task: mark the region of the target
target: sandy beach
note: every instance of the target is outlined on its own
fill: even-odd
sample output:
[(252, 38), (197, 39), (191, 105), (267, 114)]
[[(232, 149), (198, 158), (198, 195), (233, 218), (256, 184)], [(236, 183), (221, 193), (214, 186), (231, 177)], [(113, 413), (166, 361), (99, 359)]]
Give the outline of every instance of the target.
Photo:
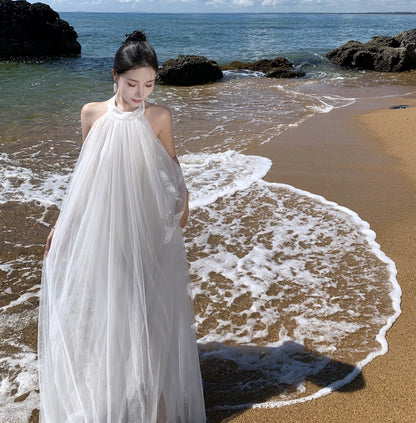
[[(230, 164), (241, 164), (241, 157), (265, 156), (272, 160), (273, 166), (265, 178), (269, 182), (284, 183), (320, 196), (352, 210), (371, 225), (383, 252), (395, 262), (398, 270), (398, 280), (403, 291), (402, 314), (387, 334), (389, 352), (366, 365), (354, 382), (327, 396), (283, 408), (227, 411), (208, 411), (208, 423), (233, 422), (306, 422), (416, 422), (416, 407), (414, 403), (415, 357), (414, 308), (413, 304), (415, 265), (415, 162), (416, 96), (369, 99), (380, 94), (372, 89), (360, 96), (367, 98), (350, 106), (319, 114), (296, 127), (292, 128), (260, 147), (248, 147), (259, 144), (266, 133), (258, 133), (258, 126), (268, 134), (275, 134), (284, 115), (267, 116), (268, 101), (277, 93), (269, 89), (270, 82), (252, 79), (249, 93), (266, 93), (255, 113), (239, 116), (240, 120), (232, 118), (226, 132), (234, 143), (223, 148), (235, 148), (245, 142), (244, 155), (231, 155)], [(49, 208), (45, 216), (45, 208), (32, 200), (34, 196), (46, 194), (50, 175), (55, 179), (53, 195), (58, 196), (65, 182), (61, 180), (62, 172), (66, 175), (67, 161), (74, 162), (77, 151), (75, 142), (56, 142), (37, 141), (39, 134), (24, 139), (18, 150), (13, 142), (4, 146), (4, 169), (17, 177), (11, 178), (11, 198), (2, 207), (1, 213), (4, 220), (2, 260), (12, 264), (0, 274), (5, 288), (0, 306), (5, 306), (4, 322), (8, 322), (3, 332), (3, 349), (10, 358), (10, 367), (5, 366), (3, 372), (16, 387), (20, 369), (25, 368), (32, 384), (32, 391), (11, 389), (7, 406), (14, 407), (13, 416), (18, 416), (18, 408), (26, 415), (31, 414), (30, 422), (38, 422), (38, 399), (35, 352), (36, 348), (37, 298), (44, 244), (48, 230), (42, 220), (51, 223), (56, 219), (57, 205)], [(247, 374), (232, 375), (233, 367), (222, 373), (226, 362), (205, 360), (203, 367), (204, 376), (209, 386), (205, 391), (208, 408), (216, 405), (269, 400), (277, 392), (273, 371), (266, 365), (267, 374), (272, 382), (260, 378), (255, 388), (246, 382)], [(188, 235), (190, 250), (195, 257), (203, 257), (209, 244), (208, 252), (213, 256), (224, 235), (232, 234), (232, 246), (243, 246), (242, 231), (228, 232), (235, 221), (242, 222), (247, 215), (237, 207), (231, 212), (234, 199), (216, 201), (218, 208), (212, 207), (212, 216), (231, 216), (231, 221), (221, 225), (203, 211)], [(237, 296), (232, 290), (238, 281), (239, 275), (227, 280), (230, 288), (219, 278), (224, 272), (222, 266), (210, 279), (223, 290), (221, 295), (236, 295), (235, 309), (226, 308), (214, 290), (200, 299), (199, 315), (205, 319), (200, 335), (216, 330), (216, 317), (247, 331), (247, 319), (240, 316), (252, 305), (248, 296)], [(183, 94), (178, 97), (188, 105), (182, 117), (195, 108), (199, 116), (205, 116), (207, 110), (199, 108), (202, 96), (193, 103)], [(250, 83), (242, 79), (227, 87), (230, 99)], [(251, 206), (256, 198), (263, 198), (257, 190), (260, 184), (243, 193)], [(319, 379), (305, 379), (308, 394), (328, 384), (319, 384)], [(216, 110), (219, 85), (206, 87), (213, 101), (210, 110)], [(410, 73), (403, 76), (403, 92), (414, 91)], [(284, 300), (296, 306), (302, 303), (297, 286), (289, 283), (297, 297)], [(210, 233), (214, 228), (216, 236), (192, 245), (199, 233)], [(275, 223), (283, 213), (270, 201), (272, 211), (269, 221)], [(213, 316), (202, 312), (210, 298), (216, 298)], [(234, 378), (242, 377), (246, 389), (229, 389)], [(338, 269), (338, 262), (326, 258), (322, 267)], [(216, 123), (211, 117), (198, 131), (205, 132)], [(219, 134), (214, 131), (204, 143), (216, 143)], [(206, 260), (204, 270), (215, 268), (215, 260)], [(358, 273), (367, 292), (368, 279), (361, 278), (362, 268), (358, 267)], [(22, 355), (12, 343), (19, 339)], [(350, 339), (345, 342), (347, 351), (353, 351)], [(267, 268), (260, 258), (255, 264), (260, 268)], [(271, 290), (268, 295), (277, 298), (280, 291)], [(240, 135), (242, 121), (249, 130)], [(302, 121), (299, 115), (292, 118), (288, 123)], [(0, 415), (0, 421), (22, 422), (28, 419), (3, 420)], [(287, 91), (284, 98), (288, 101), (294, 91)], [(409, 108), (390, 109), (405, 103)], [(279, 324), (284, 321), (268, 311)], [(282, 224), (283, 232), (289, 232), (287, 224)], [(205, 121), (190, 114), (197, 123)], [(306, 262), (303, 249), (300, 262)], [(289, 107), (303, 106), (301, 102)], [(331, 335), (331, 331), (324, 329), (325, 334)], [(190, 132), (182, 132), (185, 139)], [(371, 321), (371, 312), (365, 321)], [(236, 263), (242, 264), (237, 255)], [(250, 247), (258, 245), (250, 241)], [(344, 309), (353, 312), (347, 305)], [(274, 280), (266, 277), (262, 281)], [(229, 101), (227, 112), (231, 110)]]
[[(387, 333), (389, 352), (365, 366), (360, 377), (340, 391), (315, 400), (274, 409), (254, 409), (236, 413), (226, 413), (212, 417), (214, 421), (239, 423), (294, 422), (357, 422), (410, 423), (416, 421), (415, 383), (416, 377), (416, 334), (414, 328), (416, 310), (414, 306), (416, 266), (415, 262), (416, 240), (416, 168), (414, 164), (416, 160), (416, 96), (411, 97), (362, 100), (351, 106), (316, 116), (300, 126), (289, 130), (269, 143), (249, 152), (271, 158), (274, 164), (265, 180), (289, 184), (322, 196), (357, 212), (362, 219), (367, 221), (375, 232), (382, 251), (395, 262), (398, 272), (397, 278), (402, 290), (402, 314)], [(411, 107), (396, 109), (390, 107), (403, 104)]]

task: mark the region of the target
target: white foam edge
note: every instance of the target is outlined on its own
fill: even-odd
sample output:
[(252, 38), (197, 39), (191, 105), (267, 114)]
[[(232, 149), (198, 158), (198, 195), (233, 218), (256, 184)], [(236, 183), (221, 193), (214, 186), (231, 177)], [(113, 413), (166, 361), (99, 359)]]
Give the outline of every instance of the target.
[[(204, 162), (200, 165), (193, 165), (199, 167), (200, 167), (211, 160), (214, 160), (219, 157), (221, 161), (229, 160), (236, 156), (244, 157), (247, 165), (251, 165), (251, 172), (241, 177), (234, 180), (233, 183), (213, 190), (202, 197), (192, 199), (192, 191), (190, 197), (189, 206), (191, 210), (196, 208), (205, 206), (213, 203), (218, 199), (227, 195), (233, 195), (235, 192), (249, 188), (253, 183), (262, 179), (267, 174), (271, 167), (272, 161), (267, 157), (251, 155), (245, 155), (232, 150), (228, 150), (222, 153), (217, 153), (211, 154), (207, 153), (195, 154), (188, 154), (180, 156), (179, 160), (186, 176), (186, 170), (187, 166), (192, 167), (192, 164), (189, 165), (185, 162), (194, 156)], [(252, 166), (254, 161), (257, 166)]]
[(3, 312), (13, 307), (24, 303), (28, 301), (29, 299), (34, 298), (38, 298), (40, 294), (39, 289), (40, 291), (40, 287), (36, 284), (34, 288), (38, 290), (39, 291), (33, 292), (33, 288), (32, 288), (27, 292), (23, 294), (18, 298), (17, 299), (12, 301), (8, 304), (4, 306), (0, 307), (0, 312)]
[(347, 107), (355, 103), (357, 99), (350, 99), (350, 101), (340, 105), (335, 106), (328, 104), (321, 99), (317, 99), (321, 102), (321, 106), (315, 105), (306, 108), (312, 112), (295, 122), (285, 125), (281, 125), (279, 129), (284, 128), (280, 133), (274, 134), (261, 142), (260, 141), (260, 146), (265, 144), (269, 142), (277, 136), (283, 133), (292, 128), (297, 127), (316, 115), (328, 113), (335, 109)]
[(226, 81), (231, 79), (242, 78), (252, 78), (265, 77), (266, 73), (259, 71), (253, 71), (245, 69), (236, 69), (232, 70), (224, 70), (223, 72), (224, 76), (223, 81)]
[(344, 212), (349, 215), (362, 227), (361, 231), (367, 238), (373, 252), (382, 262), (386, 263), (390, 274), (390, 279), (393, 289), (390, 295), (395, 313), (388, 318), (387, 322), (380, 330), (375, 339), (380, 343), (381, 347), (378, 351), (372, 351), (367, 357), (356, 364), (354, 370), (342, 379), (338, 380), (314, 393), (305, 397), (284, 401), (267, 401), (260, 403), (248, 403), (233, 405), (216, 406), (212, 408), (218, 410), (259, 409), (265, 409), (278, 408), (289, 405), (305, 402), (325, 396), (353, 381), (359, 374), (364, 366), (372, 361), (377, 357), (388, 353), (388, 344), (386, 338), (386, 333), (390, 329), (401, 313), (401, 297), (402, 291), (397, 279), (397, 269), (395, 263), (381, 251), (380, 246), (376, 241), (376, 233), (370, 229), (369, 223), (361, 219), (357, 213), (352, 210), (326, 199), (322, 196), (314, 194), (304, 190), (299, 189), (287, 184), (278, 183), (262, 182), (266, 184), (287, 189), (309, 197), (315, 200)]
[(277, 133), (260, 142), (259, 146), (261, 146), (269, 142), (273, 139), (290, 129), (294, 128), (299, 126), (317, 114), (324, 113), (329, 113), (332, 109), (333, 108), (326, 110), (314, 106), (314, 107), (308, 109), (313, 111), (311, 113), (307, 115), (295, 122), (288, 124), (279, 126), (279, 129), (282, 129), (280, 133)]
[(397, 98), (399, 96), (402, 98), (412, 96), (416, 94), (416, 91), (412, 91), (402, 94), (393, 93), (395, 94), (393, 94), (381, 95), (373, 97), (363, 97), (362, 99), (366, 100), (379, 99)]
[(38, 408), (39, 396), (36, 390), (38, 387), (37, 359), (37, 353), (25, 351), (12, 358), (6, 357), (0, 359), (0, 364), (7, 362), (13, 362), (14, 366), (23, 370), (15, 377), (18, 384), (18, 390), (14, 395), (15, 398), (25, 394), (29, 394), (24, 400), (19, 402), (11, 401), (10, 392), (13, 386), (10, 382), (10, 378), (13, 373), (8, 375), (0, 381), (0, 403), (2, 403), (0, 410), (0, 422), (11, 422), (10, 415), (15, 417), (14, 423), (28, 421), (33, 410)]

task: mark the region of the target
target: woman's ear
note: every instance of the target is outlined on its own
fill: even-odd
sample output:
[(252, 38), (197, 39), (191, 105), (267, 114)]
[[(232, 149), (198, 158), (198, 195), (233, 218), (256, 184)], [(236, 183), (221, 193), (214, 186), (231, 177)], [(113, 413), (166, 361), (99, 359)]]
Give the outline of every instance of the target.
[(112, 73), (114, 81), (113, 88), (114, 93), (117, 93), (118, 89), (118, 76), (116, 72), (112, 68)]

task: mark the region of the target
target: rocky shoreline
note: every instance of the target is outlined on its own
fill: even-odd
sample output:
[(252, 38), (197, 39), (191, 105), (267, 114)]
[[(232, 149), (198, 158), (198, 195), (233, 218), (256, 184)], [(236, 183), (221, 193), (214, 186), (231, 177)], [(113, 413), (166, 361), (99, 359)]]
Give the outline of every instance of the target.
[(232, 62), (228, 65), (222, 67), (223, 70), (247, 70), (252, 71), (263, 72), (266, 77), (275, 78), (296, 78), (305, 76), (306, 74), (303, 70), (295, 68), (291, 62), (285, 58), (281, 57), (277, 57), (273, 59), (263, 59), (252, 62), (244, 63), (237, 61)]
[[(365, 44), (358, 41), (350, 41), (326, 54), (327, 59), (336, 65), (344, 68), (362, 70), (370, 70), (384, 72), (402, 72), (416, 69), (416, 29), (412, 29), (390, 37), (378, 35)], [(221, 67), (214, 61), (201, 56), (182, 55), (175, 59), (170, 59), (165, 62), (158, 73), (158, 83), (170, 85), (193, 85), (217, 81), (223, 77), (223, 70), (242, 70), (262, 72), (266, 77), (275, 78), (298, 78), (303, 77), (307, 74), (301, 69), (296, 68), (290, 61), (282, 57), (277, 57), (273, 59), (263, 59), (252, 62), (244, 63), (237, 61)]]
[(18, 60), (45, 57), (59, 57), (73, 55), (77, 55), (81, 53), (81, 46), (77, 40), (78, 35), (73, 27), (59, 17), (59, 14), (47, 5), (42, 3), (36, 3), (32, 4), (24, 0), (17, 1), (7, 0), (0, 0), (0, 60)]
[[(78, 36), (73, 27), (59, 17), (59, 14), (47, 5), (42, 3), (31, 4), (25, 0), (14, 1), (10, 0), (0, 0), (0, 60), (22, 60), (77, 55), (81, 54), (81, 46), (77, 40)], [(387, 72), (402, 72), (416, 69), (416, 28), (390, 37), (379, 35), (364, 43), (353, 40), (327, 53), (326, 58), (334, 64), (343, 68)], [(307, 74), (297, 67), (284, 57), (277, 57), (273, 59), (265, 59), (244, 63), (236, 61), (222, 67), (214, 61), (202, 56), (192, 55), (180, 55), (175, 59), (167, 59), (158, 72), (157, 83), (169, 85), (187, 86), (215, 82), (222, 79), (224, 70), (243, 70), (261, 72), (268, 78), (301, 78)]]
[(295, 69), (294, 65), (286, 58), (278, 57), (271, 59), (264, 59), (253, 62), (244, 63), (236, 61), (224, 66), (220, 66), (214, 61), (203, 56), (185, 55), (179, 55), (177, 59), (170, 59), (164, 62), (157, 75), (157, 82), (162, 84), (171, 85), (187, 86), (218, 81), (223, 78), (223, 71), (228, 70), (240, 70), (255, 71), (264, 73), (266, 77), (273, 78), (296, 78), (305, 76), (306, 74), (303, 70)]
[(412, 29), (395, 35), (394, 37), (381, 36), (381, 35), (373, 37), (369, 42), (363, 43), (353, 40), (327, 53), (326, 57), (334, 64), (342, 67), (352, 69), (371, 70), (383, 72), (402, 72), (416, 69), (416, 29)]

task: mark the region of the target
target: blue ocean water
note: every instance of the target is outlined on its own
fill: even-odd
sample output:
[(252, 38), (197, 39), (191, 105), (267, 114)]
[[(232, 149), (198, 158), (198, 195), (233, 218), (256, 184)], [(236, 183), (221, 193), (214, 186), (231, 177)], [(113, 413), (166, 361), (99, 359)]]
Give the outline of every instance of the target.
[[(216, 356), (236, 363), (243, 376), (231, 387), (223, 383), (222, 401), (211, 405), (223, 407), (249, 403), (251, 392), (270, 386), (279, 388), (270, 407), (306, 400), (325, 393), (305, 382), (308, 376), (318, 373), (327, 363), (352, 363), (331, 386), (339, 386), (351, 380), (366, 363), (386, 351), (385, 332), (399, 313), (400, 290), (395, 279), (395, 266), (381, 251), (373, 232), (355, 213), (315, 195), (261, 180), (270, 168), (270, 160), (250, 155), (250, 150), (319, 113), (346, 106), (362, 98), (393, 96), (414, 92), (414, 72), (398, 75), (341, 70), (328, 62), (324, 54), (351, 39), (366, 41), (376, 35), (391, 35), (416, 27), (415, 15), (297, 14), (169, 14), (61, 13), (78, 33), (83, 52), (79, 57), (0, 64), (0, 208), (5, 242), (0, 265), (0, 276), (5, 282), (0, 305), (2, 382), (0, 389), (0, 417), (24, 423), (38, 402), (35, 344), (27, 334), (35, 331), (40, 272), (46, 222), (50, 222), (64, 194), (80, 148), (79, 111), (84, 102), (108, 99), (112, 94), (111, 70), (113, 55), (128, 32), (142, 28), (158, 53), (160, 63), (179, 54), (201, 54), (222, 64), (282, 56), (308, 72), (305, 78), (294, 80), (267, 79), (258, 74), (228, 71), (218, 83), (191, 87), (157, 87), (149, 100), (169, 106), (173, 113), (178, 152), (191, 194), (192, 217), (185, 236), (188, 249), (202, 362)], [(249, 352), (231, 347), (240, 343), (254, 348)], [(247, 373), (256, 373), (248, 385), (244, 379)], [(376, 302), (372, 292), (380, 293)]]
[(80, 106), (88, 101), (108, 98), (111, 82), (110, 70), (115, 52), (127, 34), (135, 29), (143, 29), (157, 51), (160, 63), (181, 54), (194, 54), (203, 55), (222, 64), (237, 60), (245, 61), (282, 56), (287, 58), (307, 72), (307, 79), (321, 79), (336, 75), (351, 76), (349, 72), (338, 69), (329, 63), (325, 57), (327, 52), (351, 39), (366, 41), (376, 34), (391, 35), (416, 27), (415, 15), (319, 14), (151, 14), (129, 13), (78, 13), (61, 13), (61, 16), (77, 30), (83, 53), (79, 57), (36, 61), (28, 63), (0, 63), (0, 141), (16, 137), (18, 133), (38, 127), (42, 131), (41, 116), (50, 124), (51, 120), (60, 118), (60, 113), (64, 113), (68, 121), (77, 120)]
[(38, 127), (42, 132), (41, 116), (50, 124), (51, 119), (59, 119), (58, 110), (64, 113), (68, 121), (77, 120), (80, 106), (88, 101), (108, 98), (111, 82), (110, 70), (115, 52), (127, 34), (135, 29), (143, 29), (157, 51), (160, 63), (181, 54), (194, 54), (203, 55), (222, 64), (237, 60), (245, 61), (282, 56), (287, 58), (307, 72), (307, 79), (321, 79), (336, 75), (351, 76), (349, 72), (338, 69), (329, 63), (325, 57), (327, 52), (351, 39), (366, 41), (376, 34), (391, 35), (416, 27), (415, 15), (327, 14), (151, 14), (129, 13), (78, 13), (61, 13), (61, 16), (77, 30), (82, 48), (81, 57), (35, 61), (28, 63), (0, 63), (0, 141), (16, 137), (18, 133)]
[(283, 56), (299, 64), (309, 65), (315, 63), (315, 55), (323, 56), (330, 50), (352, 39), (365, 42), (375, 35), (392, 35), (416, 26), (416, 15), (329, 14), (191, 14), (81, 13), (61, 13), (62, 18), (68, 21), (78, 32), (84, 58), (112, 59), (114, 53), (124, 39), (124, 34), (137, 29), (144, 30), (159, 56), (161, 62), (181, 54), (194, 54), (203, 55), (222, 64), (235, 60), (245, 61)]

